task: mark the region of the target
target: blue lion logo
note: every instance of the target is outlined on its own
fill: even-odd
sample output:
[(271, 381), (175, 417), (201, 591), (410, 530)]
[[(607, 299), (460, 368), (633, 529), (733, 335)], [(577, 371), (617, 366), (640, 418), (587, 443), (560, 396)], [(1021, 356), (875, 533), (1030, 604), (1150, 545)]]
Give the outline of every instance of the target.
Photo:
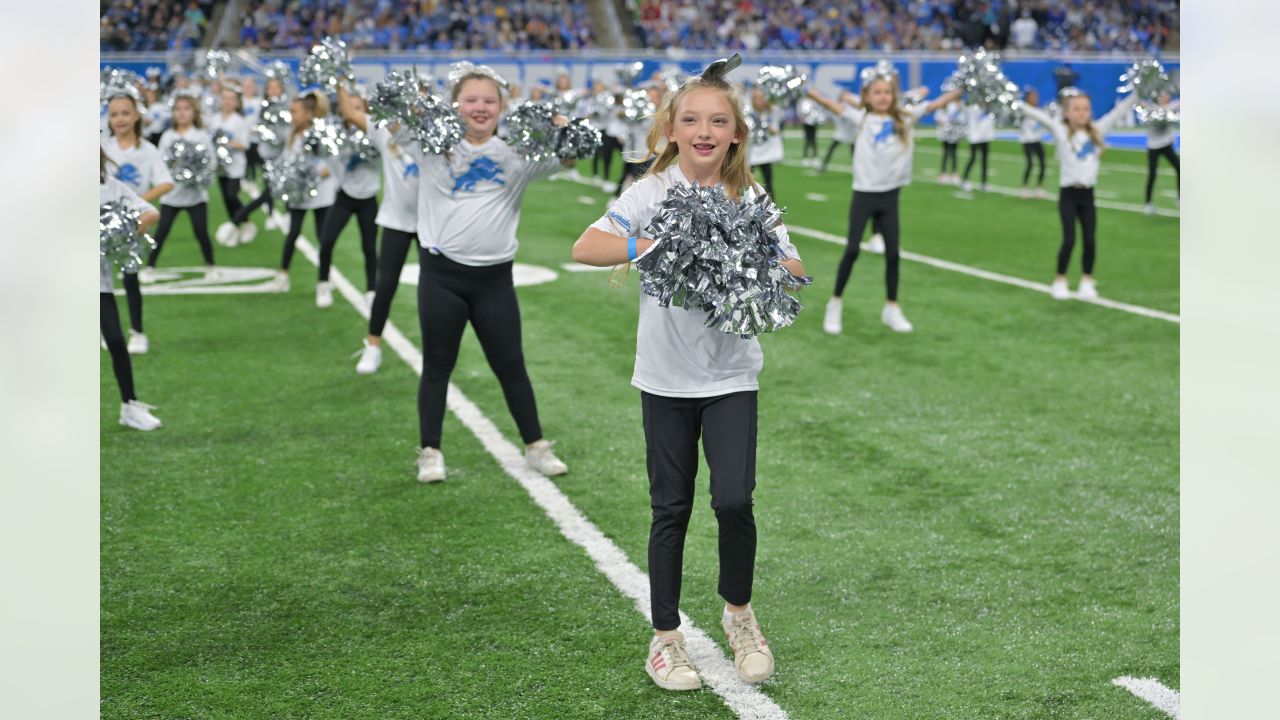
[(875, 143), (879, 144), (887, 141), (893, 136), (895, 128), (893, 120), (886, 120), (881, 129), (873, 138)]
[(1095, 152), (1096, 148), (1092, 140), (1087, 140), (1081, 148), (1077, 151), (1076, 156), (1078, 160), (1083, 160), (1091, 154)]
[(359, 155), (352, 155), (348, 162), (346, 166), (346, 172), (351, 172), (364, 161)]
[(503, 167), (488, 157), (481, 157), (473, 160), (468, 170), (461, 175), (454, 177), (455, 183), (452, 193), (456, 193), (460, 189), (466, 191), (474, 191), (477, 183), (483, 180), (488, 180), (504, 186), (506, 182), (500, 177), (503, 172)]
[(419, 169), (417, 163), (411, 161), (404, 165), (404, 177), (406, 180), (411, 177), (415, 178), (419, 177)]
[(116, 178), (122, 182), (135, 188), (139, 187), (141, 183), (141, 175), (137, 167), (130, 163), (125, 163), (118, 166)]

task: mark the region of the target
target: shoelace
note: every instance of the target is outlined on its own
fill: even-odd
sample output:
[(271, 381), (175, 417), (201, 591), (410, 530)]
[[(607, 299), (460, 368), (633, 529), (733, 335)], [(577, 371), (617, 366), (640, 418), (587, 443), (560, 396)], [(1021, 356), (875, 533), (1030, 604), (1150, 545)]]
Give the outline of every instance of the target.
[(730, 643), (735, 652), (744, 655), (759, 651), (762, 638), (752, 615), (740, 616), (735, 615), (731, 620), (729, 634)]
[(682, 641), (678, 639), (661, 642), (661, 651), (670, 668), (674, 668), (682, 666), (692, 667), (692, 663)]

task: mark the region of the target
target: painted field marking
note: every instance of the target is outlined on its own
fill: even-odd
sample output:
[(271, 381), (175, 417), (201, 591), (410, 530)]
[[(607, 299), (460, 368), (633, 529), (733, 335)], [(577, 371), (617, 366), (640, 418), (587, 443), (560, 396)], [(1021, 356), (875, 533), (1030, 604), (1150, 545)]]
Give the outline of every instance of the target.
[[(474, 435), (508, 475), (518, 482), (567, 539), (584, 549), (596, 566), (622, 594), (630, 598), (646, 621), (650, 616), (649, 585), (647, 576), (575, 506), (552, 481), (526, 466), (522, 451), (503, 436), (496, 426), (451, 382), (448, 387), (447, 407)], [(737, 715), (745, 720), (787, 720), (788, 714), (756, 687), (738, 678), (734, 664), (708, 635), (681, 612), (681, 627), (689, 654), (705, 684)], [(383, 332), (383, 339), (419, 376), (423, 372), (421, 351), (389, 320)], [(331, 269), (331, 283), (362, 317), (368, 319), (370, 310), (363, 294), (336, 268)], [(296, 248), (312, 263), (318, 265), (318, 252), (305, 237), (299, 237)], [(637, 653), (637, 682), (649, 682), (639, 678), (640, 657)]]
[(1154, 678), (1135, 678), (1127, 676), (1122, 676), (1112, 680), (1112, 684), (1124, 688), (1134, 695), (1146, 701), (1175, 720), (1180, 720), (1180, 694), (1176, 691), (1170, 689)]
[(809, 192), (805, 196), (807, 200), (818, 202), (825, 202), (829, 199), (825, 194)]

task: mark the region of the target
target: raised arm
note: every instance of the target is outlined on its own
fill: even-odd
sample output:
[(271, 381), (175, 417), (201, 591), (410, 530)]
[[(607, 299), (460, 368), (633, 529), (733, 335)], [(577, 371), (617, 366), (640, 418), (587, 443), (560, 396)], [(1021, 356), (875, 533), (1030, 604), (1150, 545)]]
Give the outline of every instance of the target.
[(1117, 103), (1115, 107), (1105, 115), (1095, 122), (1095, 125), (1101, 133), (1105, 133), (1117, 122), (1129, 112), (1131, 111), (1137, 100), (1137, 93), (1132, 93)]
[(834, 101), (819, 93), (816, 89), (810, 88), (807, 95), (816, 102), (825, 107), (837, 116), (844, 113), (846, 106), (838, 102)]
[(344, 86), (340, 84), (338, 88), (338, 105), (342, 118), (346, 121), (358, 127), (367, 133), (369, 131), (367, 114), (356, 107), (356, 104), (346, 91)]
[(927, 114), (942, 108), (952, 101), (960, 98), (963, 93), (962, 89), (956, 88), (940, 95), (939, 97), (928, 103), (924, 107), (924, 113)]
[(1063, 124), (1056, 120), (1048, 113), (1041, 108), (1023, 103), (1019, 111), (1025, 116), (1037, 121), (1049, 129), (1056, 135), (1058, 135), (1058, 130)]

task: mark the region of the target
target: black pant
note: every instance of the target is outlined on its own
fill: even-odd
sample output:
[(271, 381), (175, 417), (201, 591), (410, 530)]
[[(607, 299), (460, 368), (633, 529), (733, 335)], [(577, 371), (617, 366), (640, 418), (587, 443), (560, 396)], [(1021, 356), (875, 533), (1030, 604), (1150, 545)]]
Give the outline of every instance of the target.
[(957, 153), (958, 143), (944, 141), (942, 144), (943, 149), (941, 173), (947, 173), (950, 166), (950, 173), (956, 173), (958, 169)]
[[(837, 140), (833, 140), (829, 146), (821, 165), (821, 171), (825, 172), (837, 147), (843, 143)], [(855, 144), (849, 144), (850, 150), (850, 157), (852, 158), (855, 148)]]
[(326, 216), (320, 234), (320, 249), (319, 280), (328, 282), (334, 248), (339, 237), (351, 216), (356, 214), (361, 238), (367, 291), (375, 288), (377, 265), (376, 228), (375, 221), (378, 209), (376, 196), (361, 199), (353, 198), (340, 190), (337, 194), (335, 202)]
[(636, 181), (640, 179), (652, 164), (652, 158), (641, 162), (632, 162), (624, 159), (622, 172), (619, 179), (617, 187), (615, 191), (615, 197), (619, 197), (624, 189), (623, 184), (628, 176), (634, 177)]
[(970, 156), (963, 174), (963, 179), (968, 180), (969, 175), (975, 161), (977, 154), (981, 153), (981, 181), (983, 185), (987, 184), (988, 174), (988, 166), (989, 142), (982, 142), (978, 143), (970, 143)]
[(1083, 272), (1088, 275), (1092, 275), (1096, 254), (1096, 211), (1093, 188), (1063, 187), (1060, 192), (1058, 205), (1062, 227), (1062, 239), (1057, 262), (1057, 274), (1062, 275), (1067, 272), (1075, 241), (1075, 221), (1079, 219), (1083, 236)]
[(122, 402), (126, 403), (136, 399), (130, 358), (119, 317), (114, 294), (106, 292), (100, 292), (100, 329), (112, 360), (113, 369), (120, 392)]
[(252, 143), (246, 151), (246, 168), (245, 179), (254, 179), (258, 177), (259, 173), (259, 168), (263, 165), (263, 160), (258, 150), (258, 143)]
[(248, 220), (253, 210), (261, 206), (266, 205), (266, 213), (272, 212), (272, 204), (273, 200), (269, 183), (264, 182), (263, 192), (248, 204), (242, 205), (238, 212), (233, 216), (231, 220), (234, 224), (239, 225)]
[[(281, 264), (281, 269), (288, 271), (291, 261), (295, 249), (296, 241), (302, 231), (302, 227), (307, 211), (303, 209), (290, 208), (290, 227), (285, 239)], [(330, 206), (326, 206), (313, 209), (314, 223), (317, 238), (324, 226), (327, 212)]]
[(732, 605), (747, 605), (751, 600), (757, 539), (752, 497), (755, 484), (758, 391), (746, 391), (708, 398), (677, 398), (641, 393), (652, 516), (648, 553), (653, 628), (663, 631), (678, 628), (684, 542), (694, 500), (694, 483), (698, 465), (698, 443), (700, 435), (710, 474), (711, 504), (718, 522), (719, 574), (718, 593)]
[(804, 138), (804, 142), (802, 150), (802, 158), (814, 157), (818, 157), (817, 136), (817, 125), (803, 124)]
[(236, 178), (223, 177), (219, 177), (218, 182), (226, 210), (228, 219), (234, 219), (244, 205), (238, 196), (240, 188), (241, 180)]
[(466, 325), (470, 321), (490, 366), (500, 383), (509, 409), (526, 445), (542, 438), (533, 389), (524, 362), (518, 301), (513, 283), (511, 261), (492, 266), (469, 267), (442, 256), (423, 251), (418, 291), (420, 324), (423, 341), (423, 368), (419, 390), (420, 439), (422, 447), (440, 448), (447, 389)]
[(604, 170), (600, 177), (607, 179), (611, 174), (610, 169), (612, 164), (613, 156), (621, 152), (622, 144), (617, 138), (607, 134), (602, 134), (602, 145), (593, 157), (592, 170), (593, 175), (599, 174), (598, 169)]
[(760, 170), (763, 180), (763, 185), (767, 193), (771, 198), (774, 197), (773, 182), (772, 163), (764, 163), (753, 167)]
[(1037, 183), (1037, 187), (1041, 186), (1043, 182), (1045, 171), (1045, 153), (1043, 144), (1037, 140), (1036, 142), (1026, 143), (1022, 145), (1026, 162), (1022, 184), (1025, 187), (1028, 183), (1033, 166), (1033, 160), (1038, 160), (1039, 166)]
[(1172, 165), (1175, 171), (1177, 187), (1180, 194), (1180, 164), (1179, 157), (1171, 145), (1156, 149), (1148, 149), (1147, 155), (1148, 163), (1148, 171), (1145, 195), (1145, 203), (1151, 203), (1156, 179), (1156, 174), (1159, 158), (1166, 157)]
[(410, 245), (418, 247), (420, 265), (423, 254), (415, 234), (389, 228), (383, 228), (381, 249), (378, 255), (378, 264), (375, 294), (371, 309), (368, 335), (380, 338), (388, 318), (390, 308), (399, 283), (401, 273)]
[(138, 333), (143, 333), (142, 296), (137, 272), (130, 273), (126, 272), (123, 275), (123, 285), (125, 289), (132, 330)]
[(877, 192), (854, 191), (849, 212), (849, 225), (846, 249), (839, 264), (834, 295), (838, 297), (842, 296), (855, 262), (860, 252), (860, 241), (868, 221), (875, 221), (884, 240), (885, 250), (885, 279), (887, 299), (896, 302), (899, 279), (900, 230), (898, 208), (900, 187), (889, 191)]
[(188, 212), (194, 233), (200, 246), (205, 265), (214, 265), (213, 247), (209, 234), (207, 224), (207, 203), (200, 203), (193, 206), (182, 208), (160, 204), (160, 218), (156, 233), (154, 237), (156, 244), (148, 259), (148, 265), (154, 269), (165, 241), (179, 212), (183, 210)]

